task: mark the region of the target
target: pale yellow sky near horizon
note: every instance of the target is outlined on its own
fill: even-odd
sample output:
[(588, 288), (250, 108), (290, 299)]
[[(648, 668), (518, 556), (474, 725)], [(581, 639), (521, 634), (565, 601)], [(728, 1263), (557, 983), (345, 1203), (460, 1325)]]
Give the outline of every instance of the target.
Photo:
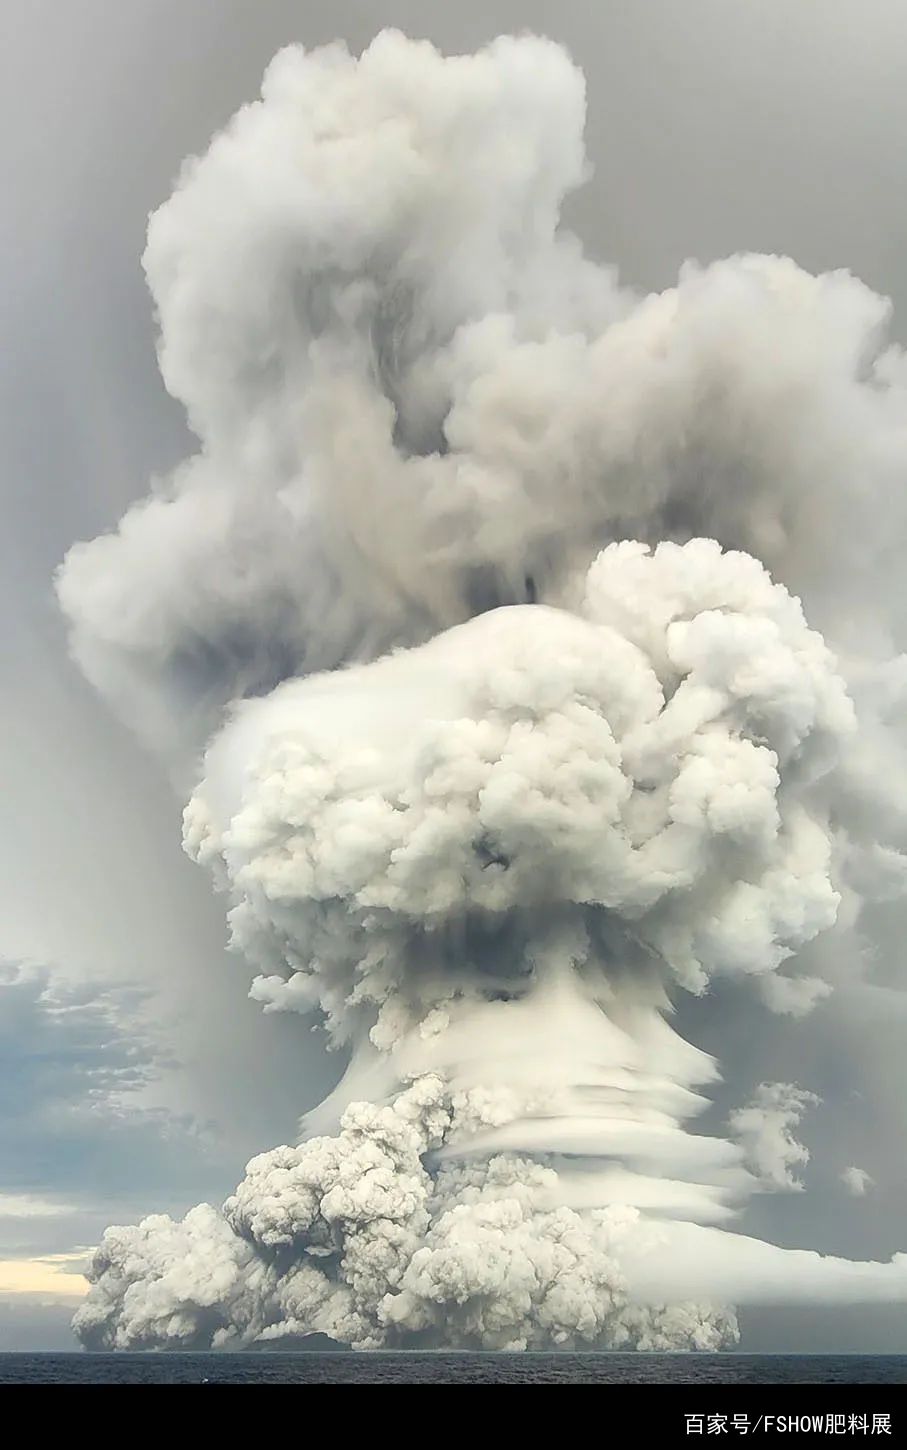
[(30, 1294), (49, 1294), (69, 1299), (79, 1299), (87, 1293), (89, 1284), (82, 1274), (68, 1270), (67, 1265), (84, 1263), (85, 1256), (84, 1252), (48, 1256), (36, 1259), (0, 1260), (0, 1295)]

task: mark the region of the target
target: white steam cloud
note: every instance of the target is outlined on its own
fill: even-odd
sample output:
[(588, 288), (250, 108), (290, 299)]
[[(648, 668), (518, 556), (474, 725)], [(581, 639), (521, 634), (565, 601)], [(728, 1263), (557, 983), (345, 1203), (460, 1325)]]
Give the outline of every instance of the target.
[(907, 694), (899, 580), (907, 459), (907, 362), (883, 340), (888, 305), (846, 273), (812, 278), (785, 258), (747, 256), (684, 271), (675, 290), (642, 299), (621, 288), (558, 223), (562, 198), (585, 178), (583, 77), (553, 43), (502, 38), (478, 55), (453, 58), (386, 32), (356, 60), (342, 47), (284, 50), (267, 70), (260, 101), (241, 110), (151, 220), (145, 266), (161, 324), (160, 368), (200, 439), (200, 451), (105, 537), (72, 548), (57, 581), (77, 661), (114, 706), (192, 783), (184, 842), (227, 898), (232, 942), (254, 967), (252, 994), (269, 1011), (316, 1012), (350, 1062), (339, 1088), (303, 1124), (301, 1143), (258, 1156), (226, 1205), (107, 1231), (76, 1326), (89, 1346), (222, 1346), (322, 1334), (348, 1345), (721, 1347), (737, 1336), (731, 1303), (907, 1300), (907, 1260), (868, 1265), (771, 1247), (723, 1226), (753, 1190), (796, 1187), (808, 1155), (792, 1134), (814, 1095), (792, 1084), (767, 1084), (730, 1120), (735, 1142), (689, 1132), (717, 1066), (667, 1025), (670, 992), (704, 993), (718, 976), (746, 978), (772, 1011), (803, 1016), (829, 990), (814, 941), (852, 931), (864, 899), (893, 900), (907, 887), (907, 783), (896, 723)]
[(808, 1163), (809, 1151), (792, 1135), (806, 1109), (819, 1103), (818, 1097), (788, 1083), (762, 1083), (751, 1103), (731, 1114), (729, 1124), (744, 1148), (746, 1159), (763, 1185), (784, 1189), (800, 1190), (804, 1185), (796, 1176), (796, 1169)]
[(864, 1197), (869, 1189), (874, 1186), (875, 1181), (867, 1171), (855, 1166), (849, 1166), (842, 1171), (841, 1179), (849, 1193), (855, 1197)]

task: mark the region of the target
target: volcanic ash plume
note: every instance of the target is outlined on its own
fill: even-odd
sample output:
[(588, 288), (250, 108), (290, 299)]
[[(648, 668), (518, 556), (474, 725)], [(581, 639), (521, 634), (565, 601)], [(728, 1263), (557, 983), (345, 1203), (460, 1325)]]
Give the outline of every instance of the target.
[(852, 932), (863, 899), (897, 897), (906, 883), (903, 750), (892, 728), (907, 686), (896, 591), (907, 431), (904, 358), (882, 342), (887, 305), (846, 274), (812, 278), (783, 258), (746, 257), (683, 272), (677, 289), (642, 300), (621, 289), (558, 223), (562, 198), (584, 178), (582, 78), (558, 47), (538, 39), (500, 40), (477, 56), (445, 59), (429, 46), (384, 33), (357, 61), (342, 48), (282, 51), (266, 73), (261, 101), (241, 111), (151, 220), (145, 266), (160, 318), (162, 375), (185, 406), (202, 448), (110, 535), (72, 549), (57, 582), (76, 657), (94, 683), (194, 787), (185, 812), (185, 846), (227, 898), (232, 943), (255, 968), (251, 995), (269, 1011), (314, 1012), (349, 1065), (338, 1089), (303, 1121), (301, 1141), (258, 1156), (227, 1203), (106, 1233), (76, 1328), (90, 1347), (237, 1345), (322, 1334), (348, 1345), (719, 1347), (737, 1337), (731, 1304), (907, 1300), (907, 1259), (862, 1264), (769, 1246), (726, 1226), (751, 1191), (795, 1187), (806, 1155), (791, 1132), (815, 1096), (795, 1084), (766, 1084), (732, 1117), (733, 1142), (689, 1130), (718, 1067), (668, 1025), (671, 992), (704, 993), (718, 977), (747, 978), (768, 1009), (803, 1016), (828, 992), (816, 939)]

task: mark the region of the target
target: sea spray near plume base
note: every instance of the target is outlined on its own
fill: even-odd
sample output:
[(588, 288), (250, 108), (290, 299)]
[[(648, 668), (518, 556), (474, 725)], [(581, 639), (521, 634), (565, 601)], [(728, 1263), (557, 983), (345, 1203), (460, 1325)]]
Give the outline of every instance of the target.
[[(202, 450), (107, 536), (71, 550), (57, 583), (77, 658), (91, 679), (185, 776), (206, 741), (203, 767), (185, 814), (185, 845), (227, 896), (232, 942), (255, 966), (252, 994), (270, 1010), (315, 1011), (352, 1061), (340, 1088), (307, 1120), (303, 1145), (261, 1155), (225, 1207), (108, 1231), (77, 1326), (90, 1345), (221, 1344), (318, 1333), (359, 1346), (437, 1342), (515, 1348), (548, 1343), (716, 1348), (734, 1336), (724, 1301), (902, 1299), (904, 1264), (862, 1265), (783, 1251), (716, 1227), (758, 1184), (790, 1187), (803, 1153), (788, 1132), (810, 1095), (778, 1084), (736, 1117), (746, 1150), (687, 1131), (715, 1065), (669, 1029), (669, 992), (703, 992), (718, 975), (748, 977), (770, 1009), (802, 1015), (827, 992), (810, 945), (827, 932), (851, 932), (864, 897), (895, 897), (905, 886), (903, 753), (893, 729), (907, 674), (890, 656), (902, 624), (896, 588), (907, 436), (904, 359), (881, 345), (887, 305), (845, 273), (813, 279), (785, 259), (747, 257), (683, 272), (677, 289), (642, 300), (622, 290), (558, 224), (561, 199), (584, 178), (582, 78), (555, 45), (525, 37), (455, 60), (386, 33), (356, 61), (342, 48), (282, 51), (267, 71), (261, 102), (242, 110), (151, 221), (145, 264), (161, 320), (161, 372), (201, 440)], [(797, 590), (838, 652), (835, 657), (787, 588)]]

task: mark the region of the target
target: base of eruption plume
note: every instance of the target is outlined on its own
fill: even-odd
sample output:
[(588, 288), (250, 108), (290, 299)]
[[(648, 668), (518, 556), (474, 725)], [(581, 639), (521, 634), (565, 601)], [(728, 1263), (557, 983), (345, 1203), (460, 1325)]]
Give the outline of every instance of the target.
[(717, 1065), (670, 1030), (669, 1000), (727, 977), (752, 986), (724, 1010), (805, 1014), (826, 993), (817, 942), (855, 974), (868, 953), (855, 934), (863, 900), (892, 901), (907, 888), (907, 785), (901, 736), (907, 673), (891, 642), (903, 637), (907, 360), (883, 340), (887, 304), (846, 273), (813, 278), (786, 258), (745, 256), (682, 271), (676, 288), (644, 299), (621, 287), (560, 223), (561, 202), (585, 178), (583, 78), (560, 48), (538, 38), (500, 39), (476, 56), (451, 58), (387, 32), (355, 59), (342, 47), (284, 50), (267, 70), (260, 101), (242, 109), (151, 219), (144, 262), (161, 328), (161, 374), (199, 438), (199, 450), (105, 536), (72, 549), (57, 580), (75, 657), (91, 680), (192, 786), (183, 842), (226, 899), (232, 947), (249, 961), (264, 1010), (313, 1013), (350, 1064), (338, 1089), (305, 1120), (303, 1141), (256, 1157), (227, 1203), (106, 1232), (75, 1327), (87, 1346), (125, 1348), (260, 1345), (318, 1335), (355, 1347), (718, 1349), (736, 1340), (731, 1304), (907, 1302), (905, 1259), (863, 1264), (761, 1244), (728, 1226), (751, 1191), (798, 1186), (789, 1170), (807, 1156), (788, 1131), (811, 1097), (793, 1084), (767, 1084), (731, 1122), (744, 1147), (690, 1130)]
[[(703, 1101), (688, 1089), (645, 1072), (646, 1054), (661, 1035), (675, 1040), (666, 1057), (685, 1062), (689, 1078), (708, 1076), (709, 1060), (681, 1042), (653, 1008), (635, 1012), (635, 1035), (590, 1009), (580, 985), (569, 973), (538, 990), (538, 1015), (522, 1042), (531, 1051), (540, 1019), (555, 1036), (573, 1020), (582, 1030), (570, 1056), (549, 1053), (534, 1090), (477, 1081), (478, 1059), (463, 1059), (459, 1025), (490, 1031), (495, 1004), (481, 1003), (428, 1036), (429, 1049), (452, 1069), (458, 1085), (427, 1072), (378, 1105), (345, 1100), (364, 1076), (356, 1066), (316, 1116), (340, 1114), (337, 1132), (260, 1155), (221, 1211), (202, 1204), (178, 1223), (162, 1216), (107, 1232), (89, 1273), (94, 1286), (74, 1320), (78, 1336), (89, 1349), (267, 1348), (322, 1336), (351, 1348), (718, 1350), (738, 1343), (735, 1305), (907, 1303), (907, 1255), (886, 1264), (853, 1262), (775, 1246), (714, 1226), (755, 1183), (731, 1144), (686, 1133), (675, 1114)], [(399, 1069), (416, 1048), (405, 1041), (389, 1061)], [(667, 1177), (666, 1162), (693, 1172), (687, 1181)], [(535, 1137), (544, 1147), (540, 1154), (520, 1150)], [(551, 1142), (573, 1144), (560, 1154)], [(387, 1083), (388, 1056), (379, 1065)], [(364, 1070), (376, 1081), (374, 1060)]]

